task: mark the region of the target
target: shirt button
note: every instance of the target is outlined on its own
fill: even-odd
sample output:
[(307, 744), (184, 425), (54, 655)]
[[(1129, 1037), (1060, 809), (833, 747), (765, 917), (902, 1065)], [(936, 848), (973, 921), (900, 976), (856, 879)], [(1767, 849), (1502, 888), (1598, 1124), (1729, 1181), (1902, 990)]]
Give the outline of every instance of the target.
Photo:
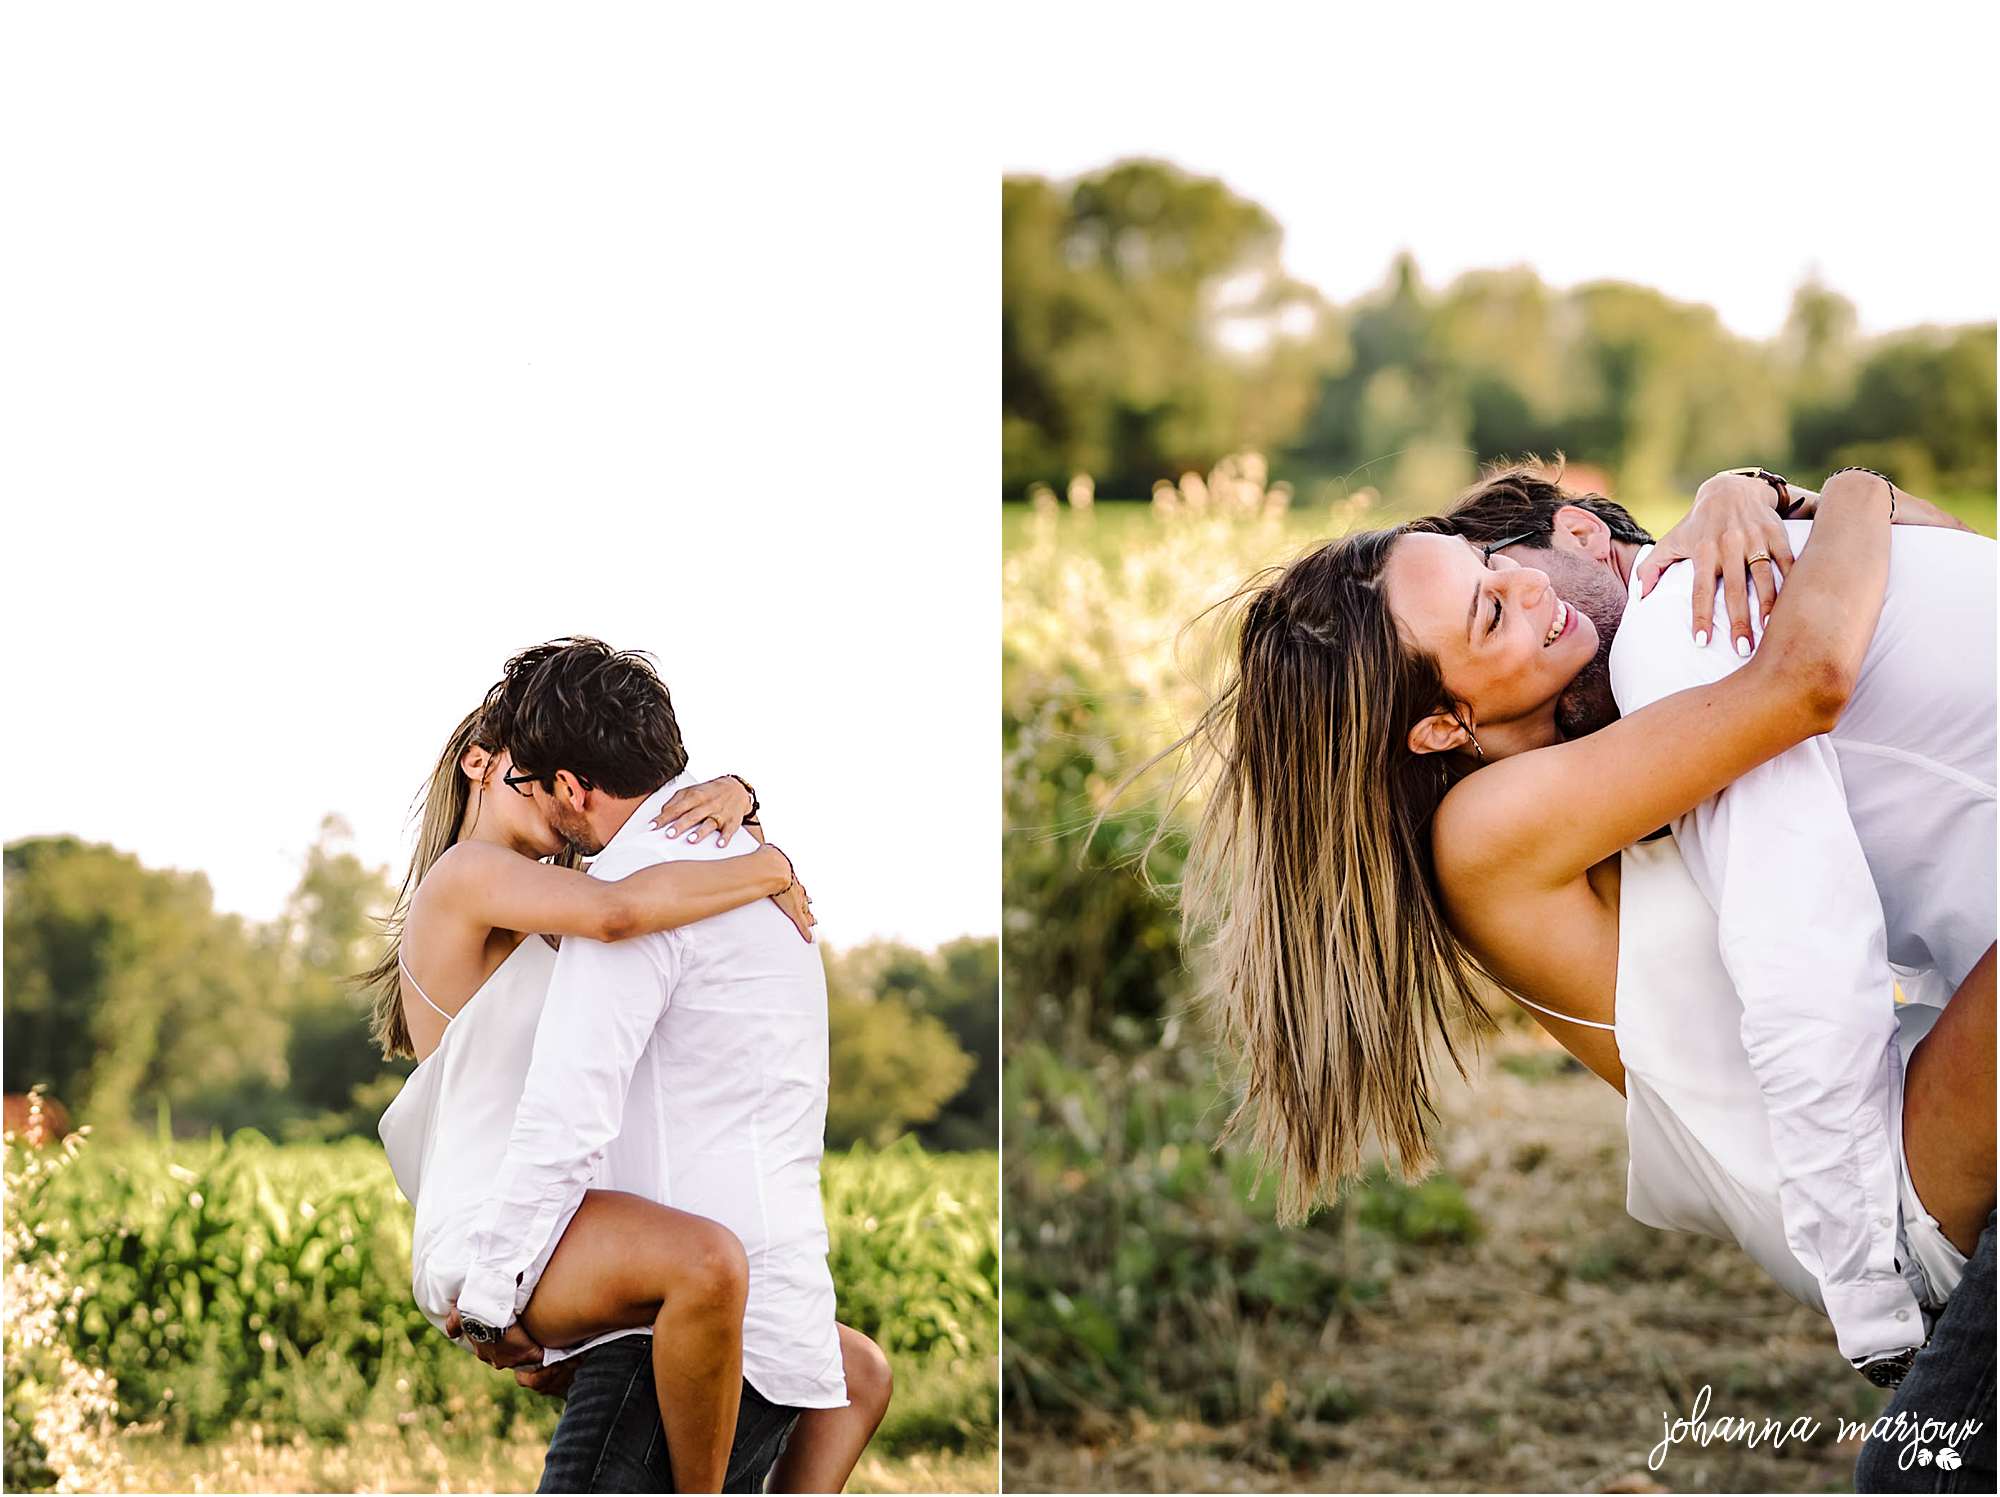
[(1887, 1216), (1879, 1216), (1877, 1219), (1877, 1226), (1884, 1228), (1889, 1228), (1892, 1224), (1892, 1219)]
[(1899, 1309), (1895, 1314), (1895, 1319), (1901, 1322), (1906, 1322), (1909, 1317), (1909, 1312), (1905, 1309)]

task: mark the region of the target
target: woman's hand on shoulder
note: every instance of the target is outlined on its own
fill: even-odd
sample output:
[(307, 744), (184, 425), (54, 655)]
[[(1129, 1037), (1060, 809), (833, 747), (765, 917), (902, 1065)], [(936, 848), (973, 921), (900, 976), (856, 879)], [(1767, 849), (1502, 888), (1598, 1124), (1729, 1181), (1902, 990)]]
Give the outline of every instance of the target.
[(707, 828), (714, 827), (718, 846), (724, 845), (755, 809), (755, 799), (746, 782), (736, 775), (726, 774), (676, 792), (649, 825), (671, 837), (685, 833), (688, 843), (697, 843)]
[(810, 899), (802, 882), (797, 877), (788, 855), (773, 844), (766, 844), (757, 856), (782, 859), (789, 882), (786, 887), (769, 897), (792, 922), (801, 936), (808, 944), (812, 943), (812, 929), (817, 923), (810, 910)]
[(1795, 564), (1787, 531), (1777, 509), (1776, 489), (1764, 480), (1738, 473), (1719, 473), (1700, 487), (1690, 512), (1662, 538), (1633, 576), (1644, 598), (1665, 570), (1686, 561), (1695, 571), (1691, 628), (1699, 643), (1705, 644), (1711, 627), (1717, 581), (1722, 584), (1730, 629), (1738, 654), (1747, 654), (1753, 645), (1750, 594), (1753, 586), (1761, 615), (1767, 620), (1777, 597), (1777, 582)]

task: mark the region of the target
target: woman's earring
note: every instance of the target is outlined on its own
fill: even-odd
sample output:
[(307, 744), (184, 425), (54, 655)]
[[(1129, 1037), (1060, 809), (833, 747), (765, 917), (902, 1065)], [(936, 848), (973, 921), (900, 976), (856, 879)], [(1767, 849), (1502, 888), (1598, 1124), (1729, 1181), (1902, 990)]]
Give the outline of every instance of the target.
[(1466, 732), (1468, 739), (1471, 743), (1480, 762), (1484, 763), (1484, 756), (1475, 736), (1467, 723), (1462, 718), (1455, 715), (1455, 719), (1460, 727)]

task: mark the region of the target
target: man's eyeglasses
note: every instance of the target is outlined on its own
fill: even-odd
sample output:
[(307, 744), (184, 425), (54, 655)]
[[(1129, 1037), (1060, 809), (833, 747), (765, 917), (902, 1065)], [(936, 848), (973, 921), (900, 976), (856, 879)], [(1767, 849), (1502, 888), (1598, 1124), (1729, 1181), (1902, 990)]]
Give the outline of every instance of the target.
[[(532, 799), (532, 791), (529, 787), (539, 782), (546, 789), (553, 789), (553, 776), (545, 776), (519, 770), (503, 775), (503, 783), (523, 797)], [(580, 786), (586, 790), (594, 788), (593, 783), (584, 776), (574, 775)]]
[(1530, 531), (1509, 536), (1499, 541), (1479, 546), (1483, 561), (1489, 564), (1494, 553), (1511, 545), (1537, 538), (1537, 532)]

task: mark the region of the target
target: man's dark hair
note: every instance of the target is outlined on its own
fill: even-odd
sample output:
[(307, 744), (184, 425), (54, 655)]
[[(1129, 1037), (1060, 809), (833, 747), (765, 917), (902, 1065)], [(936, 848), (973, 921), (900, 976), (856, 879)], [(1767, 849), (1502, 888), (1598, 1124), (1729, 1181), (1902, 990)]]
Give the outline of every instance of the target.
[(622, 798), (646, 795), (680, 774), (688, 763), (667, 687), (643, 653), (616, 650), (594, 638), (572, 636), (522, 650), (508, 662), (501, 680), (489, 691), (484, 708), (485, 727), (495, 741), (511, 753), (517, 773), (534, 773), (545, 787), (552, 787), (556, 772), (564, 769), (611, 795)]
[(1654, 539), (1619, 503), (1595, 493), (1571, 493), (1559, 486), (1560, 470), (1552, 480), (1540, 464), (1517, 464), (1493, 470), (1463, 494), (1445, 514), (1411, 522), (1409, 530), (1457, 535), (1484, 547), (1511, 539), (1543, 549), (1549, 548), (1557, 510), (1569, 504), (1590, 511), (1604, 521), (1615, 539), (1640, 544), (1651, 544)]

